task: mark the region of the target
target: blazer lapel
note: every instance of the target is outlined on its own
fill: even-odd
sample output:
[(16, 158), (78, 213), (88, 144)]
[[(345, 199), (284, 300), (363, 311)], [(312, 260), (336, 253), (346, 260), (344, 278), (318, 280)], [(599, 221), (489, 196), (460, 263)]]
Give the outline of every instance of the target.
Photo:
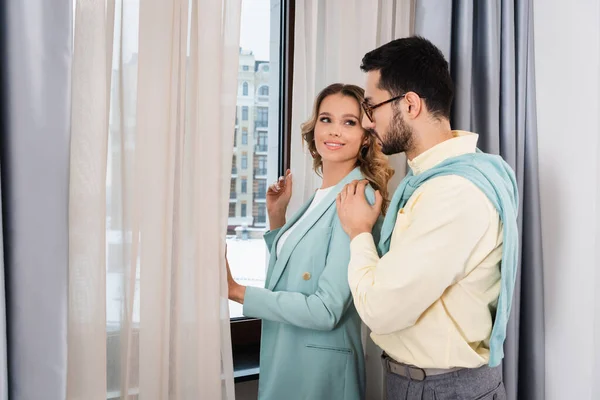
[[(309, 230), (334, 203), (338, 194), (345, 185), (353, 180), (362, 179), (363, 176), (359, 168), (355, 168), (324, 197), (317, 207), (313, 209), (307, 217), (303, 219), (286, 240), (280, 254), (276, 259), (268, 284), (267, 288), (273, 290), (284, 271), (291, 255), (296, 246)], [(306, 211), (315, 195), (309, 200), (302, 208), (285, 226), (285, 230), (293, 226)], [(274, 248), (276, 249), (277, 243), (284, 231), (283, 228), (274, 241)], [(272, 255), (271, 259), (275, 258)]]

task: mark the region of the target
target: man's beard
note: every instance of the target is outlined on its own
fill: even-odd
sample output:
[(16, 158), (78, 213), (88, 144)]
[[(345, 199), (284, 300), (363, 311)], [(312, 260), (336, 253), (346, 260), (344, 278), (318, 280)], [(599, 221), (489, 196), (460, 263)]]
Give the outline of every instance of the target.
[(395, 110), (394, 115), (390, 123), (385, 140), (381, 140), (382, 144), (382, 152), (386, 155), (391, 155), (404, 152), (411, 149), (413, 145), (414, 137), (412, 129), (405, 122), (400, 110)]

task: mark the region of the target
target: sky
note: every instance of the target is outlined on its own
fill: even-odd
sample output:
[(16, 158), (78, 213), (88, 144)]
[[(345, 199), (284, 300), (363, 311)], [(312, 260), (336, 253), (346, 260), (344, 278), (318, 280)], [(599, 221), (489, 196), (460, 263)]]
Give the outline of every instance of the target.
[(240, 46), (245, 50), (252, 50), (257, 60), (265, 61), (269, 61), (270, 35), (270, 6), (271, 0), (242, 0), (242, 10), (240, 40)]

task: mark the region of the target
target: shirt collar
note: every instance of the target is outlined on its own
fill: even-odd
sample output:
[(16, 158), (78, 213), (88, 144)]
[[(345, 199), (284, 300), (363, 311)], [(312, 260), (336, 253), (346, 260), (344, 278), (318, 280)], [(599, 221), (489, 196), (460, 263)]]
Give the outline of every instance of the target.
[(454, 137), (436, 145), (413, 159), (407, 162), (414, 175), (422, 173), (434, 167), (445, 160), (449, 158), (471, 153), (475, 153), (478, 139), (478, 135), (470, 132), (456, 130), (452, 132)]

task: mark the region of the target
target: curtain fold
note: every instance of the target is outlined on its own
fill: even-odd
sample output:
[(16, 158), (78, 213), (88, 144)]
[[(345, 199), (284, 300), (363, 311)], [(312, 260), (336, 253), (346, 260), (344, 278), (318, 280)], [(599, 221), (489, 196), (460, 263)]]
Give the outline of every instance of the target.
[[(76, 1), (73, 60), (71, 79), (72, 88), (71, 107), (71, 149), (69, 193), (69, 311), (68, 338), (68, 374), (67, 399), (106, 399), (106, 300), (101, 294), (106, 293), (106, 176), (108, 125), (108, 107), (110, 99), (110, 91), (112, 44), (111, 25), (103, 2)], [(114, 0), (108, 2), (114, 10)]]
[(50, 2), (40, 0), (2, 1), (3, 83), (2, 91), (3, 121), (1, 147), (3, 248), (6, 297), (7, 361), (7, 381), (3, 381), (0, 394), (12, 399), (64, 399), (66, 394), (67, 349), (67, 309), (68, 209), (70, 76), (72, 45), (72, 0), (61, 0)]
[(544, 380), (545, 362), (543, 269), (538, 168), (533, 29), (533, 8), (531, 0), (516, 2), (506, 0), (495, 2), (464, 0), (440, 3), (434, 0), (416, 0), (415, 33), (428, 38), (440, 47), (449, 60), (456, 91), (452, 114), (452, 127), (477, 132), (480, 136), (479, 147), (485, 151), (501, 155), (515, 169), (520, 195), (519, 223), (521, 238), (521, 258), (505, 346), (504, 375), (508, 398), (533, 400), (545, 398)]
[[(0, 400), (8, 400), (8, 366), (6, 316), (6, 292), (4, 238), (4, 234), (2, 232), (0, 244), (0, 349)], [(7, 102), (2, 100), (6, 99), (8, 93), (7, 86), (8, 79), (6, 66), (4, 63), (0, 65), (0, 105), (0, 139), (0, 143), (7, 134), (8, 111), (5, 106)], [(0, 37), (6, 37), (7, 18), (5, 8), (5, 0), (0, 0)], [(2, 160), (3, 154), (0, 154), (0, 206), (3, 206), (3, 191), (1, 187), (2, 179)], [(7, 58), (6, 44), (4, 40), (0, 40), (0, 54), (3, 60)], [(0, 214), (0, 226), (3, 232), (3, 226), (1, 223), (4, 217)]]
[[(68, 345), (85, 347), (88, 352), (76, 353), (69, 365), (69, 399), (119, 398), (170, 399), (234, 399), (234, 389), (226, 277), (224, 273), (224, 241), (227, 225), (228, 205), (237, 85), (241, 0), (147, 0), (116, 0), (106, 6), (78, 0), (76, 13), (71, 162), (71, 290), (80, 294), (70, 300), (70, 334), (81, 339)], [(93, 128), (84, 129), (81, 120), (93, 121)], [(84, 243), (77, 240), (85, 235), (89, 239)], [(79, 80), (76, 72), (86, 70)]]

